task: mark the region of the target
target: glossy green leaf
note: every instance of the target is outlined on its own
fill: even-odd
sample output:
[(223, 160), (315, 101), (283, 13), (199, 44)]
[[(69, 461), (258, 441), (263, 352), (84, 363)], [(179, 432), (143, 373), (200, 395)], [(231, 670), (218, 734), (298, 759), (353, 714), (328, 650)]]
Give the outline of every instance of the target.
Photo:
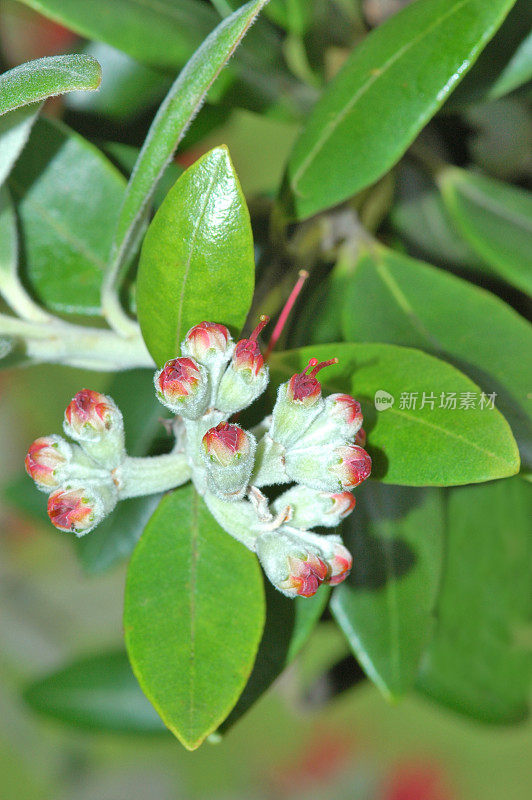
[(376, 247), (361, 257), (350, 279), (343, 306), (343, 333), (348, 341), (382, 341), (419, 348), (450, 361), (467, 374), (488, 394), (497, 392), (496, 405), (510, 423), (525, 461), (532, 466), (532, 398), (530, 394), (530, 376), (532, 372), (532, 328), (529, 323), (496, 296), (450, 274), (381, 247)]
[(398, 698), (414, 684), (422, 655), (433, 630), (434, 618), (433, 614), (441, 570), (443, 533), (443, 509), (440, 490), (415, 489), (371, 483), (358, 490), (356, 511), (342, 524), (342, 538), (353, 555), (353, 569), (349, 577), (333, 594), (331, 611), (346, 636), (360, 664), (387, 698)]
[(156, 363), (160, 365), (177, 355), (180, 343), (191, 326), (203, 320), (210, 320), (226, 324), (234, 331), (238, 331), (245, 321), (251, 302), (254, 283), (254, 265), (253, 242), (248, 210), (226, 147), (219, 147), (207, 153), (181, 176), (155, 215), (144, 240), (138, 272), (137, 291), (138, 316), (145, 342)]
[(203, 103), (209, 89), (243, 38), (267, 0), (253, 0), (221, 22), (181, 72), (162, 104), (151, 126), (130, 179), (119, 218), (104, 289), (103, 304), (111, 317), (116, 304), (116, 291), (131, 244), (134, 239), (146, 205), (150, 200), (164, 171), (187, 128)]
[(493, 85), (490, 92), (490, 98), (497, 99), (513, 91), (528, 82), (532, 80), (532, 32), (529, 32), (517, 48), (506, 66)]
[(157, 66), (175, 67), (183, 64), (215, 26), (218, 19), (216, 12), (207, 4), (193, 0), (158, 0), (154, 3), (131, 0), (93, 0), (89, 3), (84, 0), (20, 0), (25, 4), (88, 39), (104, 42), (145, 63)]
[[(480, 388), (450, 364), (414, 349), (384, 344), (340, 344), (336, 343), (303, 348), (271, 356), (271, 366), (275, 377), (282, 380), (306, 367), (312, 356), (322, 361), (338, 356), (339, 364), (328, 367), (320, 376), (326, 391), (347, 392), (361, 401), (365, 419), (364, 427), (368, 434), (367, 448), (373, 459), (373, 477), (388, 483), (412, 486), (443, 486), (485, 481), (514, 474), (519, 470), (519, 457), (517, 447), (508, 424), (496, 408), (479, 408)], [(441, 393), (457, 395), (457, 409), (439, 408)], [(375, 394), (389, 393), (393, 399), (377, 411), (375, 407)], [(460, 408), (462, 397), (471, 399), (470, 394), (476, 400), (475, 407)]]
[(35, 103), (50, 97), (76, 90), (96, 90), (101, 82), (101, 69), (97, 61), (90, 56), (78, 54), (76, 55), (62, 55), (43, 58), (20, 65), (0, 75), (0, 115), (29, 104)]
[(165, 728), (159, 716), (143, 694), (132, 672), (125, 652), (119, 651), (80, 659), (62, 669), (34, 682), (24, 690), (24, 699), (32, 709), (42, 714), (79, 727), (106, 731), (136, 733), (163, 733)]
[(251, 672), (263, 630), (265, 613), (262, 577), (256, 557), (219, 527), (192, 486), (188, 485), (165, 497), (148, 524), (133, 554), (127, 577), (124, 619), (125, 636), (129, 657), (140, 684), (167, 726), (188, 749), (196, 749), (226, 718), (243, 690)]
[(316, 105), (292, 153), (287, 170), (286, 187), (292, 194), (286, 198), (289, 214), (301, 219), (337, 204), (374, 182), (393, 166), (426, 123), (434, 114), (492, 36), (513, 4), (511, 0), (418, 0), (377, 28), (356, 48)]
[(312, 598), (296, 598), (295, 600), (286, 598), (266, 580), (265, 584), (266, 604), (266, 620), (263, 635), (253, 669), (245, 688), (236, 705), (222, 726), (222, 732), (234, 725), (267, 690), (298, 654), (317, 624), (327, 604), (331, 589), (324, 584)]
[(440, 177), (440, 185), (446, 206), (457, 227), (473, 250), (499, 275), (521, 290), (532, 294), (532, 271), (531, 267), (532, 237), (532, 195), (527, 191), (484, 176), (455, 168), (444, 171)]
[(532, 489), (519, 478), (485, 486), (464, 488), (450, 492), (447, 516), (447, 537), (444, 573), (438, 609), (438, 622), (435, 636), (424, 661), (419, 685), (425, 694), (461, 713), (491, 722), (513, 722), (527, 715), (532, 671), (532, 651), (530, 645), (530, 573), (531, 569), (530, 522), (532, 514)]
[[(161, 495), (149, 495), (143, 497), (133, 498), (120, 502), (112, 513), (89, 535), (75, 540), (76, 550), (85, 571), (90, 574), (100, 574), (130, 556), (144, 528), (161, 499)], [(128, 454), (132, 456), (147, 456), (155, 439), (164, 432), (160, 420), (163, 415), (161, 406), (155, 397), (151, 370), (134, 370), (115, 377), (106, 391), (115, 401), (123, 413)], [(170, 443), (170, 437), (165, 437)]]
[(3, 184), (27, 141), (33, 124), (37, 116), (40, 106), (39, 104), (31, 104), (14, 110), (0, 117), (0, 186)]
[(100, 289), (126, 181), (97, 148), (63, 125), (49, 120), (39, 119), (33, 128), (27, 147), (10, 176), (9, 185), (17, 205), (24, 244), (23, 253), (27, 279), (38, 299), (45, 305), (57, 311), (96, 314), (100, 311)]

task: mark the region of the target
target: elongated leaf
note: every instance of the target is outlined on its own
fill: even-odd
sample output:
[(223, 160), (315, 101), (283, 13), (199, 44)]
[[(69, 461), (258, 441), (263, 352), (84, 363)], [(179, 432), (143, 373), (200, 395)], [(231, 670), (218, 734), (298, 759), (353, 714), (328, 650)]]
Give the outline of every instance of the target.
[(26, 63), (12, 69), (0, 76), (0, 115), (22, 106), (34, 103), (59, 94), (76, 90), (96, 90), (101, 82), (101, 71), (98, 62), (92, 57), (85, 55), (62, 55), (44, 58)]
[(16, 221), (16, 217), (14, 209), (9, 193), (4, 186), (0, 190), (0, 292), (5, 284), (12, 284), (14, 278), (16, 281), (18, 258), (18, 247)]
[(126, 643), (132, 666), (141, 686), (167, 726), (188, 749), (195, 749), (226, 717), (238, 699), (251, 672), (262, 633), (265, 613), (262, 578), (256, 557), (218, 526), (190, 484), (165, 497), (150, 521), (133, 555), (127, 577), (124, 619)]
[(151, 126), (128, 185), (124, 202), (121, 208), (103, 295), (104, 309), (112, 310), (116, 303), (116, 289), (131, 243), (134, 238), (145, 207), (150, 200), (163, 173), (188, 126), (200, 108), (210, 87), (239, 44), (267, 0), (253, 0), (223, 21), (208, 38), (182, 71), (160, 108)]
[(254, 266), (253, 243), (248, 210), (226, 148), (220, 147), (207, 153), (181, 176), (159, 209), (148, 229), (142, 249), (137, 282), (137, 300), (138, 316), (145, 342), (157, 364), (161, 364), (178, 354), (179, 344), (190, 327), (205, 319), (226, 324), (236, 332), (243, 325), (251, 303), (254, 283)]
[(100, 311), (100, 289), (125, 185), (125, 179), (96, 148), (64, 125), (40, 118), (33, 128), (27, 148), (11, 174), (9, 185), (17, 203), (24, 246), (23, 252), (27, 277), (38, 299), (45, 305), (57, 311), (96, 314)]
[(433, 612), (438, 588), (442, 556), (443, 508), (440, 491), (386, 486), (373, 483), (361, 490), (355, 513), (342, 524), (342, 534), (346, 545), (353, 553), (354, 565), (350, 576), (333, 594), (331, 609), (361, 665), (387, 698), (396, 698), (405, 693), (414, 684), (422, 655), (432, 633), (434, 620)]
[(490, 90), (490, 98), (497, 99), (515, 90), (532, 79), (532, 31), (523, 40), (518, 47), (510, 60)]
[(289, 206), (289, 213), (300, 219), (339, 203), (374, 182), (395, 164), (420, 130), (433, 115), (494, 33), (513, 4), (513, 0), (418, 0), (377, 28), (353, 52), (340, 72), (323, 94), (296, 144), (289, 162), (286, 181), (291, 197), (285, 199)]
[[(285, 380), (289, 375), (306, 367), (312, 356), (323, 362), (335, 355), (340, 361), (320, 374), (326, 390), (348, 392), (361, 401), (365, 418), (364, 426), (368, 434), (368, 448), (373, 460), (373, 477), (388, 483), (415, 486), (457, 485), (513, 475), (519, 468), (518, 449), (507, 422), (496, 408), (480, 407), (480, 388), (451, 365), (418, 350), (390, 345), (369, 343), (318, 345), (278, 354), (270, 360), (275, 377)], [(456, 409), (440, 407), (442, 392), (445, 400), (454, 395), (456, 400)], [(387, 393), (392, 398), (382, 403), (378, 399)], [(375, 411), (375, 394), (379, 407), (384, 410)]]
[(27, 141), (33, 124), (40, 108), (39, 104), (31, 104), (7, 113), (0, 118), (0, 186), (3, 184)]
[(441, 189), (446, 206), (456, 225), (472, 248), (496, 273), (521, 290), (532, 294), (532, 275), (530, 255), (532, 251), (532, 195), (524, 190), (484, 176), (453, 168), (444, 172), (440, 178)]
[(266, 623), (253, 670), (243, 692), (231, 713), (222, 726), (223, 732), (231, 727), (268, 689), (290, 663), (294, 660), (309, 637), (320, 618), (327, 604), (330, 594), (330, 588), (323, 585), (312, 598), (288, 599), (266, 581)]
[(532, 489), (518, 478), (485, 486), (453, 490), (450, 495), (447, 517), (447, 549), (443, 582), (438, 608), (438, 623), (436, 633), (425, 660), (419, 684), (423, 692), (461, 713), (491, 722), (513, 722), (527, 715), (532, 669), (532, 654), (530, 646), (530, 571), (531, 567), (530, 526)]
[[(530, 375), (532, 371), (532, 326), (510, 307), (493, 295), (467, 282), (392, 251), (377, 246), (360, 259), (351, 277), (343, 308), (343, 329), (346, 340), (382, 341), (419, 348), (449, 360), (472, 378), (488, 394), (497, 392), (497, 406), (510, 423), (526, 464), (532, 465), (532, 399), (530, 395)], [(372, 300), (369, 307), (366, 299), (370, 296)]]
[(166, 730), (159, 716), (143, 694), (132, 672), (125, 652), (119, 651), (80, 659), (62, 669), (34, 682), (25, 689), (24, 698), (31, 708), (40, 713), (82, 728), (132, 733), (161, 733)]
[(20, 0), (27, 5), (88, 39), (104, 42), (148, 64), (159, 66), (174, 67), (182, 65), (209, 33), (218, 21), (217, 13), (209, 5), (193, 0), (157, 0), (157, 3), (139, 2), (135, 0), (91, 0), (90, 4), (83, 0)]

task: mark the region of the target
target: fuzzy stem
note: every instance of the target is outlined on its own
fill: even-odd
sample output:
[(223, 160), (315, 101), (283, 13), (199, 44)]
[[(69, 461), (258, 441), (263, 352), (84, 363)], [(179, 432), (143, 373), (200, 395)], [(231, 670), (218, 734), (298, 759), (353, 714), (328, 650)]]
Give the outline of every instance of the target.
[(290, 481), (286, 473), (284, 464), (285, 448), (267, 434), (258, 442), (255, 460), (255, 467), (250, 480), (250, 484), (257, 487), (286, 483)]
[(113, 477), (118, 486), (120, 499), (147, 495), (167, 491), (181, 485), (189, 480), (191, 476), (191, 471), (186, 456), (182, 453), (172, 453), (159, 456), (140, 458), (126, 457), (120, 466), (113, 471)]
[(228, 502), (217, 497), (207, 490), (203, 498), (212, 515), (223, 529), (253, 552), (255, 551), (255, 542), (261, 530), (257, 515), (252, 505), (247, 501)]

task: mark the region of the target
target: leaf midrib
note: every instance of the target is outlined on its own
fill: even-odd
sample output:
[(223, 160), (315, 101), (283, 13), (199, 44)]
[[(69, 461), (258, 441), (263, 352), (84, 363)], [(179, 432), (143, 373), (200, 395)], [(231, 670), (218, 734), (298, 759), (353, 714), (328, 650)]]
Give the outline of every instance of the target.
[(373, 74), (367, 80), (352, 97), (345, 107), (324, 129), (322, 136), (317, 139), (316, 143), (293, 176), (291, 183), (293, 191), (297, 194), (297, 187), (301, 177), (315, 159), (326, 143), (346, 117), (352, 111), (356, 104), (369, 90), (377, 81), (381, 79), (394, 64), (413, 47), (441, 23), (472, 0), (461, 0), (454, 7), (432, 22), (429, 26), (400, 48)]

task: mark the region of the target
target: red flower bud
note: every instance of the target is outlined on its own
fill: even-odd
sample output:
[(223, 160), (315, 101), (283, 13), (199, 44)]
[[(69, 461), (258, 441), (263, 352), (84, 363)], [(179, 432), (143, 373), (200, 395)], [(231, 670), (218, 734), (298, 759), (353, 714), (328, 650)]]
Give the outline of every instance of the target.
[(166, 362), (162, 370), (155, 373), (154, 382), (157, 396), (160, 401), (174, 412), (192, 419), (198, 418), (205, 412), (209, 398), (208, 393), (209, 389), (207, 376), (205, 368), (189, 357), (179, 357)]
[(346, 394), (332, 394), (326, 400), (328, 414), (334, 419), (341, 423), (346, 430), (346, 438), (349, 438), (357, 433), (362, 424), (363, 420), (360, 403), (352, 397)]
[(217, 356), (225, 353), (231, 340), (230, 333), (225, 325), (204, 321), (192, 327), (188, 332), (183, 343), (184, 351), (189, 355), (200, 363), (207, 363)]
[[(291, 400), (302, 403), (307, 406), (314, 404), (321, 396), (321, 385), (315, 376), (318, 371), (329, 365), (338, 363), (338, 359), (334, 358), (328, 361), (319, 363), (317, 359), (311, 358), (306, 368), (300, 373), (296, 374), (289, 380), (287, 390), (287, 397)], [(310, 374), (306, 374), (309, 369), (311, 369)]]
[(332, 505), (330, 509), (324, 513), (334, 516), (335, 520), (343, 519), (349, 515), (354, 509), (356, 504), (356, 500), (353, 494), (348, 491), (340, 493), (335, 493), (331, 494), (325, 493), (321, 494), (331, 499)]
[(303, 597), (310, 597), (314, 595), (321, 584), (327, 579), (329, 572), (329, 567), (323, 560), (313, 553), (309, 552), (304, 557), (292, 556), (288, 556), (289, 576), (281, 585), (282, 589), (287, 590)]
[(351, 489), (357, 486), (370, 476), (372, 463), (369, 455), (363, 448), (356, 445), (347, 445), (336, 448), (334, 455), (338, 457), (338, 461), (329, 466), (329, 471), (337, 476), (343, 488), (347, 489)]
[(202, 441), (204, 450), (210, 461), (214, 462), (223, 467), (227, 467), (232, 466), (250, 453), (250, 439), (247, 433), (237, 425), (225, 422), (221, 422), (217, 426), (210, 429), (203, 437)]
[(263, 315), (259, 323), (249, 338), (238, 341), (235, 347), (232, 359), (232, 365), (235, 370), (239, 372), (247, 371), (251, 377), (257, 377), (264, 365), (264, 360), (257, 342), (257, 337), (269, 321), (269, 317)]
[(47, 508), (48, 515), (53, 525), (60, 530), (72, 532), (82, 535), (92, 529), (104, 517), (103, 503), (94, 492), (81, 488), (70, 488), (66, 489), (59, 489), (50, 495)]
[(351, 553), (340, 543), (339, 543), (334, 546), (333, 555), (328, 558), (328, 563), (332, 572), (327, 582), (331, 585), (337, 585), (347, 578), (351, 570), (353, 561)]
[(57, 487), (61, 481), (61, 474), (71, 459), (72, 451), (70, 445), (57, 435), (42, 437), (33, 442), (28, 451), (25, 461), (25, 467), (28, 474), (35, 482), (40, 489), (47, 490)]
[(77, 393), (65, 410), (65, 431), (74, 438), (89, 441), (99, 439), (106, 431), (110, 429), (115, 421), (121, 423), (121, 415), (112, 399), (98, 392), (84, 389)]

